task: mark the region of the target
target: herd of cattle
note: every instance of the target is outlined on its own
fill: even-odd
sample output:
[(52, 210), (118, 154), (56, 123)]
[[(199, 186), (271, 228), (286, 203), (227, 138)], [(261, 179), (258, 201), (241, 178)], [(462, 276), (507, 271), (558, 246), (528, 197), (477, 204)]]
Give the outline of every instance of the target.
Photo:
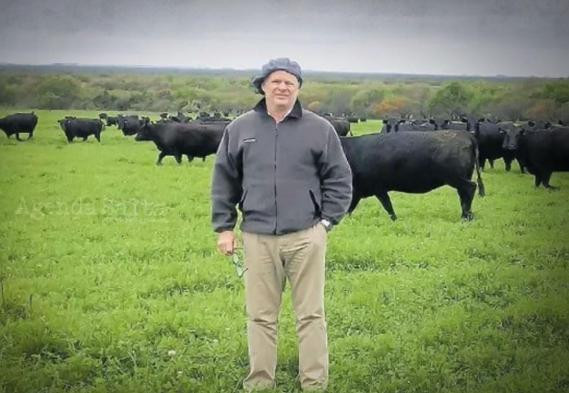
[[(471, 204), (477, 187), (480, 195), (484, 196), (484, 186), (480, 174), (487, 159), (493, 167), (493, 161), (502, 157), (509, 171), (514, 158), (518, 161), (522, 173), (526, 170), (535, 176), (535, 186), (542, 185), (547, 188), (555, 188), (548, 183), (554, 171), (569, 171), (569, 127), (562, 124), (554, 124), (543, 122), (494, 122), (487, 119), (473, 119), (463, 118), (460, 122), (445, 120), (412, 121), (397, 119), (385, 119), (380, 133), (361, 136), (351, 136), (350, 125), (351, 119), (336, 117), (329, 114), (322, 116), (330, 122), (341, 138), (341, 143), (353, 173), (353, 196), (349, 212), (352, 212), (363, 197), (375, 196), (393, 220), (397, 218), (387, 192), (425, 193), (447, 184), (456, 189), (460, 200), (463, 219), (472, 220)], [(216, 152), (226, 126), (231, 120), (218, 113), (211, 116), (203, 112), (194, 119), (181, 113), (176, 115), (160, 114), (161, 119), (153, 123), (148, 117), (118, 115), (112, 116), (102, 113), (97, 120), (68, 116), (58, 122), (69, 143), (75, 138), (86, 140), (92, 134), (100, 142), (101, 132), (108, 126), (116, 126), (126, 136), (135, 135), (135, 141), (153, 141), (159, 151), (157, 165), (161, 164), (164, 156), (172, 156), (181, 164), (183, 154), (191, 161), (196, 157), (204, 158)], [(13, 114), (0, 119), (0, 127), (9, 137), (15, 134), (19, 141), (21, 133), (27, 133), (30, 140), (39, 119), (33, 112)], [(477, 178), (476, 183), (470, 180), (475, 170)]]

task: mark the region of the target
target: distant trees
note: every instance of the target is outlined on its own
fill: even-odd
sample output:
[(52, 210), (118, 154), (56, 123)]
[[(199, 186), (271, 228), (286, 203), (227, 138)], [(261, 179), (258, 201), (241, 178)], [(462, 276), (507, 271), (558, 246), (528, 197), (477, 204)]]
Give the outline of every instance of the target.
[(430, 100), (429, 108), (432, 114), (439, 115), (444, 115), (451, 119), (455, 119), (467, 113), (468, 105), (471, 99), (471, 94), (463, 84), (455, 81), (448, 84), (436, 92), (435, 96)]
[[(353, 80), (342, 77), (335, 79), (328, 76), (308, 79), (301, 90), (300, 98), (307, 108), (319, 113), (352, 114), (367, 118), (404, 117), (410, 116), (424, 118), (434, 116), (454, 118), (464, 115), (487, 116), (497, 119), (521, 119), (568, 120), (569, 98), (569, 81), (565, 79), (476, 79), (446, 80), (439, 78), (406, 79), (363, 77)], [(210, 75), (198, 74), (178, 74), (174, 75), (101, 73), (95, 74), (69, 74), (9, 72), (0, 70), (0, 105), (45, 109), (77, 109), (157, 111), (216, 111), (240, 113), (250, 109), (260, 98), (251, 87), (249, 78), (220, 73)]]
[(376, 104), (373, 111), (373, 116), (378, 118), (395, 117), (400, 117), (404, 118), (408, 116), (408, 112), (406, 109), (408, 102), (404, 98), (400, 97), (393, 97), (381, 101)]
[(72, 77), (63, 75), (63, 76), (55, 75), (57, 76), (48, 76), (42, 80), (40, 82), (37, 87), (37, 107), (41, 109), (69, 109), (78, 100), (80, 92), (81, 86), (79, 81)]
[(6, 84), (2, 84), (1, 86), (0, 84), (0, 105), (10, 106), (15, 104), (16, 100), (16, 91), (10, 86)]
[(542, 92), (535, 95), (541, 96), (541, 98), (554, 100), (558, 104), (564, 104), (569, 102), (569, 81), (564, 81), (557, 83), (547, 83), (543, 88)]

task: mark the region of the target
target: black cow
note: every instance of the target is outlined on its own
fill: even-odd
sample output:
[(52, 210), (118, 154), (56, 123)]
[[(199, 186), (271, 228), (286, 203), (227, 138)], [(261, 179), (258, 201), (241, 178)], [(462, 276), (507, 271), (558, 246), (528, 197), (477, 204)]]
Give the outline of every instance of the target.
[[(505, 130), (513, 126), (514, 122), (502, 122), (496, 123), (486, 119), (479, 119), (474, 125), (474, 134), (478, 144), (479, 150), (479, 164), (482, 169), (484, 169), (485, 165), (487, 159), (491, 168), (494, 168), (494, 161), (501, 158), (504, 160), (506, 171), (510, 171), (512, 162), (515, 158), (514, 154), (502, 147)], [(523, 167), (520, 162), (520, 172), (524, 172)]]
[(438, 127), (438, 128), (443, 129), (448, 129), (459, 130), (470, 131), (469, 123), (466, 119), (460, 120), (462, 121), (445, 119), (442, 122)]
[(100, 119), (104, 121), (106, 121), (106, 126), (118, 125), (118, 120), (121, 115), (114, 116), (110, 116), (106, 113), (100, 113), (99, 116)]
[(326, 115), (322, 115), (322, 117), (329, 121), (339, 136), (341, 136), (352, 135), (352, 134), (350, 130), (350, 122), (344, 118), (328, 115), (330, 114), (324, 114)]
[(100, 142), (100, 135), (104, 128), (104, 123), (99, 119), (65, 118), (67, 119), (58, 120), (60, 127), (64, 132), (69, 143), (71, 143), (75, 137), (82, 138), (84, 142), (87, 140), (89, 135), (94, 135), (96, 139)]
[(562, 171), (569, 171), (569, 128), (556, 128), (552, 130), (528, 130), (522, 126), (517, 126), (507, 129), (503, 143), (504, 148), (513, 152), (518, 160), (527, 168), (528, 172), (534, 175), (536, 188), (542, 183), (545, 188), (558, 189), (548, 183), (553, 172)]
[(204, 121), (213, 120), (213, 116), (211, 116), (208, 112), (202, 111), (200, 111), (196, 118), (196, 120), (200, 121)]
[(147, 120), (136, 135), (135, 141), (145, 141), (150, 140), (154, 142), (160, 151), (156, 164), (161, 165), (163, 157), (170, 155), (174, 156), (179, 165), (181, 163), (182, 155), (187, 155), (188, 161), (192, 161), (194, 157), (202, 157), (204, 160), (207, 155), (216, 153), (217, 149), (222, 138), (226, 123), (224, 124), (211, 124), (195, 122), (189, 123), (179, 123), (175, 122), (167, 123), (151, 123)]
[(231, 122), (228, 120), (194, 120), (189, 123), (189, 124), (208, 125), (214, 126), (221, 127), (222, 131), (225, 127), (225, 126), (229, 124)]
[(386, 133), (404, 131), (433, 131), (439, 129), (438, 125), (435, 121), (431, 119), (417, 120), (410, 120), (402, 119), (391, 118), (383, 120), (383, 126), (380, 132), (382, 133)]
[(143, 126), (148, 118), (144, 117), (141, 118), (137, 115), (130, 115), (126, 116), (120, 115), (118, 117), (118, 129), (121, 130), (124, 136), (131, 136), (137, 134), (138, 130)]
[(433, 120), (429, 119), (419, 119), (415, 120), (401, 120), (395, 124), (394, 132), (405, 131), (433, 131), (438, 130), (438, 126)]
[(457, 189), (462, 209), (462, 219), (472, 220), (471, 204), (476, 190), (476, 183), (470, 181), (475, 167), (476, 169), (479, 194), (484, 196), (484, 188), (478, 164), (478, 151), (475, 138), (468, 132), (456, 130), (444, 130), (435, 132), (409, 132), (401, 131), (396, 134), (374, 134), (340, 139), (353, 174), (353, 195), (349, 211), (352, 212), (363, 197), (376, 196), (393, 221), (397, 218), (388, 195), (389, 190), (410, 193), (426, 193), (445, 184)]
[(108, 117), (107, 118), (107, 126), (111, 126), (115, 125), (118, 126), (119, 122), (119, 117), (117, 116), (110, 116)]
[(27, 140), (33, 137), (33, 133), (38, 121), (37, 115), (33, 112), (29, 113), (18, 113), (12, 114), (0, 119), (0, 127), (6, 134), (9, 139), (15, 133), (17, 141), (21, 141), (19, 133), (27, 133), (28, 135)]
[(358, 117), (354, 116), (350, 116), (347, 118), (348, 122), (353, 123), (358, 123), (360, 119)]
[(178, 110), (177, 115), (170, 115), (168, 118), (173, 121), (181, 123), (187, 123), (192, 120), (192, 118), (186, 115), (179, 111)]
[(394, 118), (390, 118), (388, 119), (384, 119), (382, 128), (379, 133), (386, 133), (395, 132), (398, 124), (401, 120), (399, 119)]
[(550, 124), (548, 128), (546, 129), (551, 131), (554, 130), (567, 130), (569, 126), (565, 125), (560, 121), (559, 123), (555, 124)]

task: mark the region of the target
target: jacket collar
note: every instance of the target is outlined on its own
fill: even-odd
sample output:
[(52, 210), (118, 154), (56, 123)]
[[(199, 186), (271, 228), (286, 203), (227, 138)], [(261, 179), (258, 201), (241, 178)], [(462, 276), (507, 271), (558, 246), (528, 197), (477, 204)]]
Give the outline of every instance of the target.
[[(302, 118), (302, 107), (299, 100), (297, 99), (291, 111), (286, 117), (285, 119), (289, 118), (289, 117), (298, 119)], [(266, 100), (267, 99), (263, 98), (255, 105), (256, 106), (252, 109), (259, 113), (263, 113), (268, 116), (268, 114), (266, 104)]]

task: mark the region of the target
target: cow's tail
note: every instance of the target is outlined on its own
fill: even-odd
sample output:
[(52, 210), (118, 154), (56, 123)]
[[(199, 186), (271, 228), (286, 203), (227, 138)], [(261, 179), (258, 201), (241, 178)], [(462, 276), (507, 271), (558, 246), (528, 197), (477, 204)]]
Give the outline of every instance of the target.
[(474, 144), (475, 160), (475, 166), (477, 177), (477, 181), (479, 196), (484, 197), (485, 195), (485, 188), (482, 180), (479, 162), (479, 153), (478, 144), (476, 143)]

